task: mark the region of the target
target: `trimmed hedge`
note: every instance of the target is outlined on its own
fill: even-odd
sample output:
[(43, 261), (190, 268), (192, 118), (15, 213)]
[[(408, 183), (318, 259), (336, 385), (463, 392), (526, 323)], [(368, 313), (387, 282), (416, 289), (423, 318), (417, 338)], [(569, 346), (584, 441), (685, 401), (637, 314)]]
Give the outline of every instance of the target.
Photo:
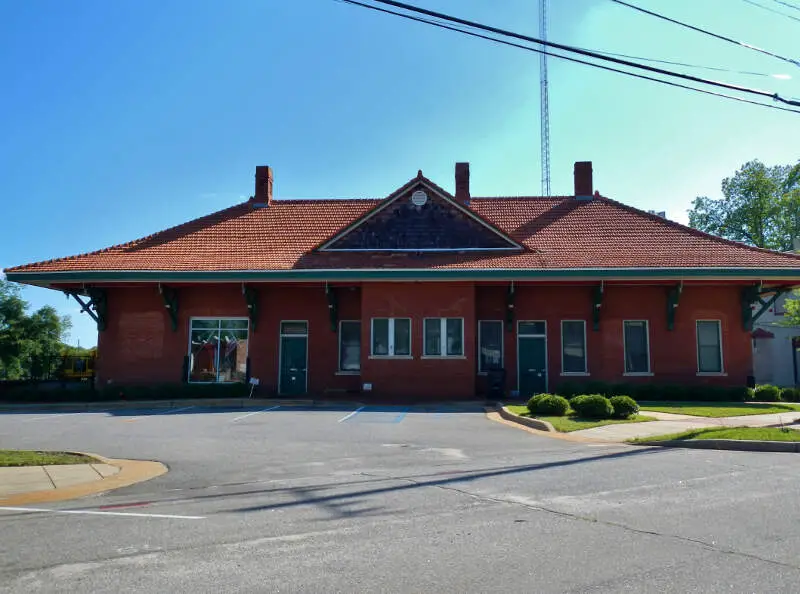
[(785, 402), (791, 402), (796, 403), (800, 402), (800, 388), (793, 388), (789, 387), (783, 389), (780, 396), (781, 400)]
[(531, 414), (543, 416), (565, 416), (569, 409), (569, 402), (561, 396), (546, 394), (539, 394), (530, 399), (527, 406)]
[(598, 419), (606, 419), (611, 418), (614, 414), (614, 409), (609, 399), (601, 394), (587, 394), (573, 397), (569, 402), (569, 404), (579, 417)]
[(764, 384), (762, 385), (757, 385), (754, 392), (754, 397), (756, 401), (773, 402), (777, 402), (781, 400), (782, 394), (782, 389), (774, 385)]
[(627, 419), (635, 415), (639, 412), (639, 407), (636, 401), (630, 397), (625, 395), (618, 395), (610, 398), (609, 401), (613, 409), (613, 417), (620, 419)]
[[(153, 400), (173, 400), (197, 398), (246, 398), (249, 394), (250, 386), (246, 384), (180, 384), (148, 385), (112, 385), (96, 389), (90, 386), (75, 383), (63, 385), (59, 384), (47, 387), (21, 386), (10, 389), (0, 394), (0, 401), (11, 403), (48, 403), (71, 402), (97, 402), (125, 400), (130, 401)], [(258, 396), (265, 396), (262, 391)]]
[(746, 386), (709, 386), (705, 385), (689, 386), (669, 384), (657, 384), (649, 383), (633, 384), (594, 382), (562, 382), (556, 390), (557, 394), (570, 398), (577, 395), (590, 394), (598, 394), (608, 397), (626, 395), (637, 401), (722, 401), (742, 402), (754, 399), (754, 391)]

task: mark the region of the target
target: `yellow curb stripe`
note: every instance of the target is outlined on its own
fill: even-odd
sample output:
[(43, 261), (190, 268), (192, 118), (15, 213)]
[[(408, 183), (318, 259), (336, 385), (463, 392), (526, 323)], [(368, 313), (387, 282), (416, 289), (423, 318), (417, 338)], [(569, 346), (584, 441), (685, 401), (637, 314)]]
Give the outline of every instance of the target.
[(86, 453), (85, 455), (96, 458), (105, 463), (119, 468), (120, 472), (104, 479), (61, 488), (21, 493), (0, 499), (0, 506), (21, 506), (36, 503), (48, 503), (80, 498), (113, 490), (149, 480), (162, 475), (169, 471), (163, 463), (153, 461), (118, 459), (110, 459), (94, 454)]

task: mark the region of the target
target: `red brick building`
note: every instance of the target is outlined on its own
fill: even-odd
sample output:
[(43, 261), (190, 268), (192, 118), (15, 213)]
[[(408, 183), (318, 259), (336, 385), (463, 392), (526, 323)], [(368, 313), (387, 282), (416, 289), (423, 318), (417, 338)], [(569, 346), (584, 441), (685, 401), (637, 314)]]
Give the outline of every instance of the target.
[(354, 391), (368, 397), (466, 398), (485, 393), (489, 370), (504, 369), (506, 393), (525, 395), (554, 388), (564, 380), (636, 381), (693, 384), (744, 385), (752, 374), (751, 327), (759, 295), (800, 284), (800, 256), (757, 249), (708, 235), (606, 198), (593, 190), (591, 162), (575, 163), (575, 195), (558, 197), (471, 197), (468, 163), (457, 163), (454, 196), (419, 174), (384, 199), (276, 200), (272, 194), (272, 170), (257, 166), (255, 195), (247, 202), (132, 242), (91, 253), (6, 269), (8, 279), (73, 294), (99, 322), (97, 383), (232, 382), (258, 377), (262, 392), (323, 396)]

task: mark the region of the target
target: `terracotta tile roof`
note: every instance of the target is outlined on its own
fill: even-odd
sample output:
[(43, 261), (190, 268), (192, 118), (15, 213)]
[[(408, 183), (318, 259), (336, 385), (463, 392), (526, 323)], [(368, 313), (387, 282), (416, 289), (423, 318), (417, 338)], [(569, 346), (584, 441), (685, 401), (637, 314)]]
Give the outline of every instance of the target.
[(469, 208), (526, 248), (522, 253), (497, 253), (383, 254), (318, 252), (313, 249), (380, 203), (377, 199), (276, 200), (267, 208), (254, 209), (247, 202), (134, 241), (95, 252), (5, 269), (9, 272), (26, 272), (152, 270), (183, 271), (316, 269), (327, 268), (440, 268), (519, 269), (704, 267), (797, 269), (800, 276), (800, 255), (778, 253), (720, 239), (600, 196), (584, 202), (573, 197), (498, 197), (472, 199)]

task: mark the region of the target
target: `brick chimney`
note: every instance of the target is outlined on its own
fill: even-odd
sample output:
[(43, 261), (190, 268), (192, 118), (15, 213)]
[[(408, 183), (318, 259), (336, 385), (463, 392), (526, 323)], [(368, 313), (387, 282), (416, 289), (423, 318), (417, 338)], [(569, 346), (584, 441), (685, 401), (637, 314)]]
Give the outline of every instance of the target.
[(468, 207), (470, 201), (469, 162), (459, 162), (455, 164), (455, 197), (458, 202)]
[(577, 199), (591, 200), (593, 192), (593, 174), (591, 161), (584, 161), (582, 162), (575, 162), (574, 167), (574, 194)]
[(255, 207), (267, 207), (271, 205), (273, 200), (273, 173), (271, 167), (267, 166), (256, 166), (255, 179), (255, 192), (252, 201)]

